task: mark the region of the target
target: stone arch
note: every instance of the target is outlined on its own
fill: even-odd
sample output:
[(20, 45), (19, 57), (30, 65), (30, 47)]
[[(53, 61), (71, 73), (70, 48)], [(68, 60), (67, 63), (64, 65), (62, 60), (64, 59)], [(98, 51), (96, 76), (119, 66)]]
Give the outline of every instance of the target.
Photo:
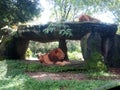
[[(42, 31), (47, 28), (49, 25), (50, 24), (42, 25), (38, 25), (27, 27), (22, 28), (18, 28), (17, 35), (17, 37), (13, 36), (11, 40), (12, 40), (6, 49), (3, 50), (4, 53), (1, 53), (0, 54), (2, 56), (4, 56), (10, 59), (17, 59), (15, 58), (21, 59), (23, 58), (24, 60), (24, 55), (27, 45), (28, 47), (29, 40), (31, 40), (41, 42), (45, 42), (60, 41), (59, 47), (66, 53), (67, 49), (65, 40), (80, 40), (89, 33), (91, 33), (91, 37), (97, 34), (94, 33), (96, 33), (100, 36), (101, 42), (100, 47), (106, 50), (101, 50), (104, 57), (107, 63), (109, 61), (107, 60), (111, 58), (114, 56), (110, 53), (113, 51), (112, 48), (114, 45), (114, 38), (116, 34), (117, 29), (117, 25), (115, 24), (96, 23), (88, 22), (86, 22), (82, 23), (78, 22), (76, 23), (65, 23), (63, 24), (68, 25), (71, 30), (72, 36), (68, 37), (68, 36), (59, 35), (61, 34), (55, 32), (51, 32), (47, 34), (46, 34)], [(9, 51), (8, 48), (10, 45), (14, 47), (12, 49), (11, 47)], [(1, 44), (0, 46), (0, 52), (1, 52)], [(109, 47), (110, 48), (106, 49), (106, 44), (108, 48)], [(109, 43), (106, 42), (110, 41), (109, 42)], [(85, 57), (84, 54), (83, 56)], [(88, 48), (87, 46), (86, 48)], [(89, 47), (89, 44), (88, 45)], [(17, 56), (14, 56), (15, 55)], [(111, 55), (113, 56), (110, 56)]]

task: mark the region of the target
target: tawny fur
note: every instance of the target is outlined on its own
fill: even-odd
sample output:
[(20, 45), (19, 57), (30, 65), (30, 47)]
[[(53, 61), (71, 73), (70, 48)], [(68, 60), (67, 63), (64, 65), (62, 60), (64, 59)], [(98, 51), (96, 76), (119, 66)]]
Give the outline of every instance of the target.
[(51, 65), (49, 64), (54, 64), (58, 65), (63, 66), (67, 64), (70, 64), (70, 62), (64, 60), (65, 56), (64, 52), (59, 48), (58, 48), (56, 49), (55, 49), (46, 54), (42, 55), (38, 55), (38, 58), (41, 63)]
[(101, 22), (101, 21), (88, 15), (84, 14), (79, 17), (79, 22), (87, 22), (85, 21), (94, 22)]

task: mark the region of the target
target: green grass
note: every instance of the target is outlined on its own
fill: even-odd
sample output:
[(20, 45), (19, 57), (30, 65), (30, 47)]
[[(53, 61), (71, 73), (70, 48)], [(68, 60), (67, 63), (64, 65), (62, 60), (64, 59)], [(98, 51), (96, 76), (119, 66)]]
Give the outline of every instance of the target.
[[(0, 90), (95, 90), (93, 89), (97, 90), (98, 86), (100, 90), (106, 90), (102, 88), (107, 88), (111, 86), (115, 86), (118, 85), (119, 82), (117, 82), (110, 80), (86, 80), (82, 81), (72, 80), (57, 80), (59, 81), (50, 80), (40, 81), (33, 79), (25, 74), (25, 72), (33, 72), (40, 71), (57, 72), (67, 72), (68, 70), (72, 71), (70, 70), (74, 71), (74, 70), (78, 72), (78, 71), (81, 72), (80, 69), (82, 68), (76, 69), (74, 68), (76, 67), (64, 66), (66, 67), (50, 66), (45, 66), (38, 63), (27, 63), (18, 61), (14, 61), (2, 60), (4, 61), (0, 61)], [(89, 74), (88, 75), (89, 77)], [(105, 85), (107, 86), (104, 86)]]
[(72, 81), (65, 80), (57, 81), (46, 80), (48, 81), (38, 81), (30, 78), (30, 77), (23, 75), (17, 75), (19, 76), (15, 76), (14, 78), (8, 78), (1, 80), (0, 81), (1, 82), (0, 85), (0, 90), (62, 90), (60, 89), (65, 90), (91, 90), (93, 89), (101, 86), (108, 83), (108, 81), (104, 81), (96, 80), (98, 81), (93, 80), (79, 81), (70, 80)]

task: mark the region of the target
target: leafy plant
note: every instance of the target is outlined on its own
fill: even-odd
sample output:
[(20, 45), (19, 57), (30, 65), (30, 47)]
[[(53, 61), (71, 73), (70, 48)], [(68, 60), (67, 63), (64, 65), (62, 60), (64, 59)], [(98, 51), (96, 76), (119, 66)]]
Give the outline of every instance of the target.
[(25, 57), (28, 58), (32, 56), (32, 50), (31, 52), (30, 48), (28, 48), (25, 54)]
[(41, 11), (41, 7), (40, 4), (38, 8), (38, 5), (39, 1), (37, 0), (32, 1), (34, 0), (8, 0), (6, 1), (0, 1), (0, 15), (1, 13), (0, 20), (1, 20), (0, 24), (0, 28), (6, 25), (10, 25), (17, 24), (20, 22), (24, 22), (23, 23), (29, 20), (31, 20), (34, 18), (32, 17), (38, 16)]
[(75, 51), (71, 52), (68, 52), (69, 59), (72, 60), (83, 60), (82, 55), (82, 53), (80, 52)]
[(115, 33), (119, 35), (120, 35), (120, 26), (119, 24), (117, 32)]
[(68, 25), (66, 25), (62, 23), (50, 23), (50, 24), (44, 31), (44, 33), (48, 34), (49, 33), (53, 33), (64, 36), (68, 36), (68, 37), (72, 36), (71, 30)]
[(86, 60), (86, 64), (85, 67), (86, 67), (88, 71), (106, 71), (107, 69), (106, 65), (104, 64), (103, 59), (101, 54), (97, 52), (95, 52), (89, 57), (90, 58)]

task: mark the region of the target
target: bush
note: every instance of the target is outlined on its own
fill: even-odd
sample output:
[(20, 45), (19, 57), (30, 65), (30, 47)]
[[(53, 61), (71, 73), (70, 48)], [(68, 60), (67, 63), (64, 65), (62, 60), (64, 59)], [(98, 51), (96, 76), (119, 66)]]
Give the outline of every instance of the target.
[(119, 24), (117, 32), (115, 33), (119, 35), (120, 35), (120, 26)]
[(82, 55), (82, 53), (75, 51), (71, 52), (68, 52), (68, 56), (70, 60), (83, 60)]
[(32, 56), (32, 52), (30, 48), (28, 48), (25, 54), (26, 59), (27, 58), (30, 58)]
[(67, 47), (69, 52), (81, 52), (80, 41), (72, 40), (67, 40)]
[(43, 43), (31, 41), (30, 40), (29, 47), (35, 56), (36, 53), (46, 53), (50, 51), (50, 50), (54, 50), (53, 49), (58, 47), (58, 42), (55, 42)]
[(107, 69), (106, 65), (104, 64), (103, 59), (101, 54), (97, 52), (94, 53), (90, 56), (88, 60), (86, 60), (86, 66), (85, 64), (86, 69), (92, 71), (90, 70), (95, 71), (106, 71)]

